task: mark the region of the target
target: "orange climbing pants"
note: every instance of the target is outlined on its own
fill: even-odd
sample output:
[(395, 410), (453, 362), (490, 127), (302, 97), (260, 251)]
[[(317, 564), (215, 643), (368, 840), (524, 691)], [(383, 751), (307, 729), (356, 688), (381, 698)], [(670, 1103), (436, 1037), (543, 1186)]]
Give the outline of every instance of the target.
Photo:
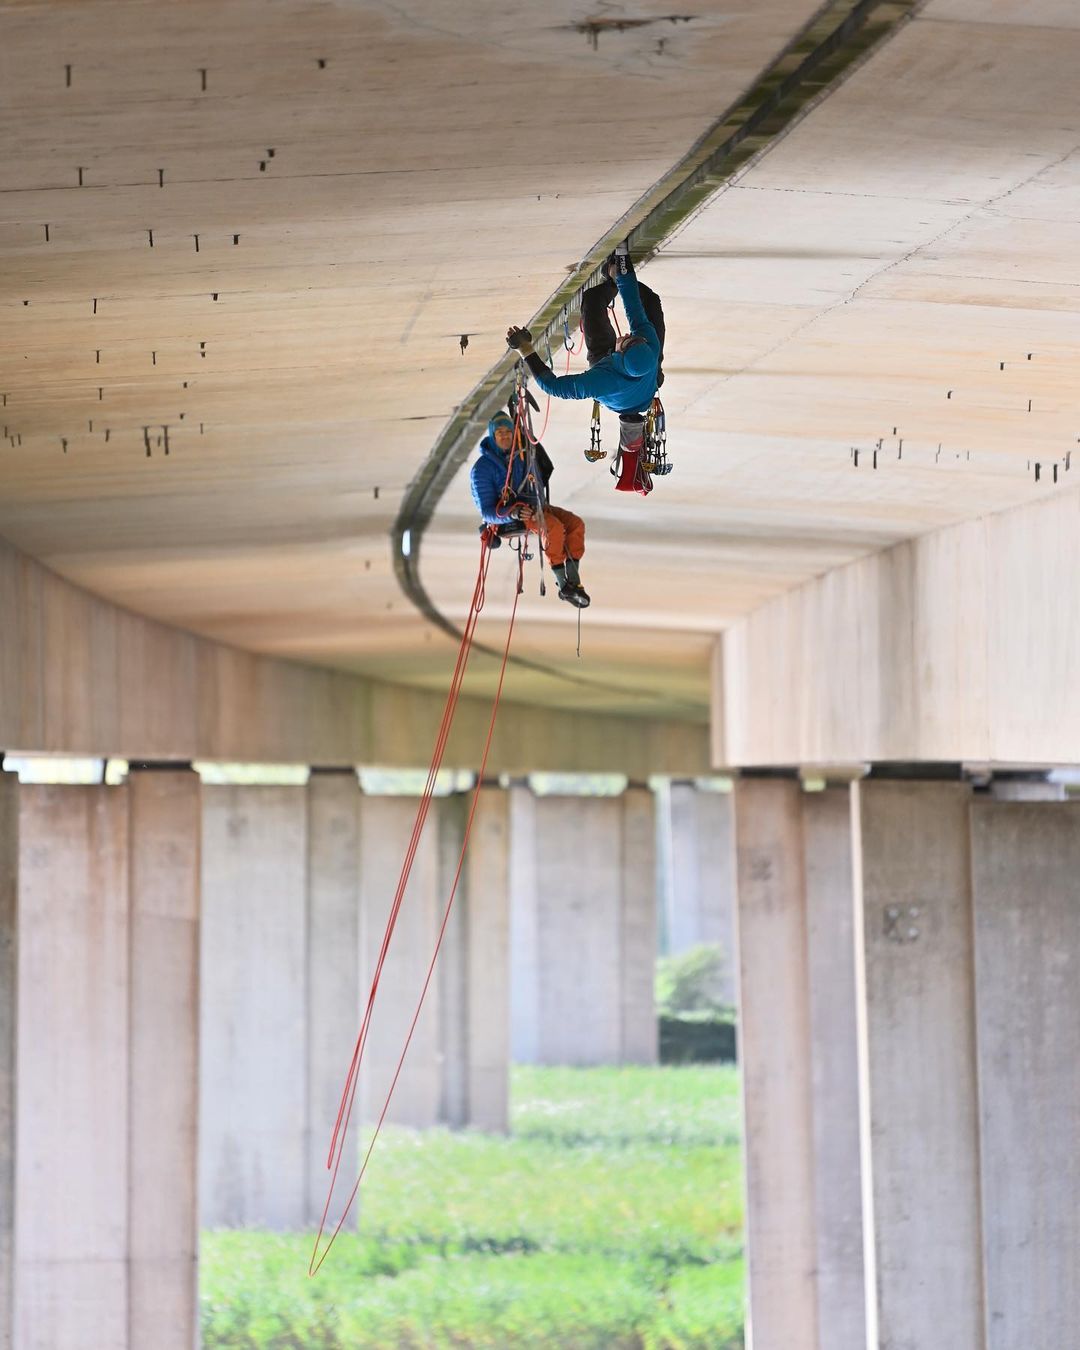
[[(543, 514), (545, 529), (542, 543), (549, 562), (552, 566), (562, 565), (568, 556), (577, 561), (583, 556), (585, 544), (585, 527), (582, 519), (568, 510), (546, 505)], [(534, 523), (531, 528), (538, 528)]]

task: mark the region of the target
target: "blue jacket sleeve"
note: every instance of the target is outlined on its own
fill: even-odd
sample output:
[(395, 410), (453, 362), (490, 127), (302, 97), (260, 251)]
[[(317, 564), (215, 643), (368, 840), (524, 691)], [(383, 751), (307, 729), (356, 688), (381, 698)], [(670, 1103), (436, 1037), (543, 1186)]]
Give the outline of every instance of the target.
[(482, 457), (473, 464), (470, 475), (470, 480), (473, 499), (484, 522), (488, 524), (504, 524), (513, 518), (499, 511), (498, 506), (501, 488), (497, 485), (486, 461)]
[(598, 366), (579, 374), (556, 376), (535, 352), (525, 360), (539, 388), (545, 393), (554, 397), (571, 400), (595, 399), (609, 392), (612, 382), (610, 374)]
[(659, 337), (654, 326), (647, 316), (642, 303), (636, 275), (632, 272), (616, 274), (616, 282), (630, 326), (631, 332), (636, 336), (644, 337), (650, 347), (659, 357), (660, 351)]

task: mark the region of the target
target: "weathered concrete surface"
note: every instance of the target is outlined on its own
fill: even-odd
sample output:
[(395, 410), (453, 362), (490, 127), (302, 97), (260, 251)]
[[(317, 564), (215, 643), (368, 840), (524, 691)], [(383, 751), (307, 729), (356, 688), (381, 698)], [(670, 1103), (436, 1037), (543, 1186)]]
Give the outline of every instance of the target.
[[(411, 767), (428, 762), (445, 705), (445, 692), (435, 694), (253, 654), (202, 639), (122, 610), (71, 585), (0, 541), (0, 615), (6, 640), (0, 645), (0, 744), (8, 750), (47, 751), (156, 760), (214, 760), (292, 762), (321, 765), (361, 763)], [(704, 772), (708, 759), (705, 726), (692, 722), (567, 711), (554, 724), (546, 710), (514, 705), (509, 699), (494, 736), (488, 765), (492, 772), (548, 769), (623, 772), (640, 778), (651, 772)], [(467, 694), (461, 698), (445, 758), (446, 766), (474, 767), (482, 755), (490, 714), (490, 701)]]
[(729, 1005), (735, 1002), (734, 885), (733, 803), (731, 793), (701, 790), (692, 783), (672, 782), (670, 790), (670, 863), (671, 869), (668, 924), (669, 949), (675, 954), (701, 943), (719, 945), (724, 955), (721, 995)]
[(0, 772), (0, 1350), (12, 1350), (14, 1303), (14, 1243), (16, 1152), (16, 1098), (18, 915), (17, 890), (18, 862), (18, 783), (14, 775)]
[(1080, 1110), (1080, 805), (978, 802), (973, 806), (972, 825), (978, 1062), (981, 1115), (981, 1156), (988, 1350), (1019, 1350), (1073, 1344), (1080, 1333), (1080, 1295), (1075, 1256), (1080, 1240), (1080, 1171), (1073, 1128)]
[(866, 781), (853, 787), (855, 915), (861, 1073), (862, 1163), (866, 1228), (867, 1343), (889, 1347), (947, 1345), (952, 1350), (982, 1350), (985, 1344), (975, 1040), (975, 1002), (969, 826), (970, 788), (960, 783)]
[[(508, 320), (534, 312), (560, 278), (746, 87), (818, 8), (818, 0), (768, 0), (739, 8), (706, 0), (685, 23), (669, 22), (657, 3), (624, 14), (645, 24), (588, 31), (589, 14), (568, 0), (542, 6), (466, 0), (433, 16), (425, 0), (337, 5), (301, 0), (268, 9), (256, 0), (171, 6), (96, 0), (72, 10), (5, 4), (0, 11), (1, 82), (8, 96), (0, 217), (4, 310), (15, 356), (5, 420), (23, 444), (5, 442), (0, 482), (0, 534), (98, 593), (205, 636), (425, 686), (443, 686), (453, 651), (403, 604), (390, 568), (384, 537), (402, 491), (455, 406), (502, 350)], [(544, 683), (520, 671), (513, 683), (530, 693)], [(462, 545), (473, 556), (476, 536), (469, 520)], [(694, 635), (684, 648), (704, 657), (705, 641)], [(573, 685), (548, 696), (574, 701)]]
[[(307, 1223), (317, 1225), (323, 1213), (329, 1179), (326, 1166), (328, 1147), (356, 1030), (360, 989), (359, 959), (360, 869), (359, 855), (361, 795), (355, 772), (313, 773), (306, 788), (307, 832), (305, 967), (306, 1004), (303, 1017), (305, 1037), (307, 1171), (305, 1181)], [(347, 1133), (344, 1158), (355, 1158), (359, 1121), (354, 1117)]]
[(1080, 560), (1080, 492), (1064, 488), (1056, 498), (930, 534), (831, 573), (767, 605), (723, 635), (715, 668), (713, 756), (718, 764), (841, 764), (880, 760), (970, 761), (981, 764), (1066, 764), (1080, 761), (1080, 707), (1060, 693), (1080, 682), (1080, 650), (1073, 638)]
[(514, 1063), (541, 1063), (540, 992), (543, 975), (540, 952), (540, 884), (534, 849), (521, 846), (522, 841), (533, 839), (536, 826), (536, 797), (526, 784), (514, 784), (509, 788), (511, 845), (510, 858), (510, 928), (511, 1052)]
[[(448, 1124), (501, 1132), (509, 1128), (510, 998), (510, 796), (498, 787), (482, 787), (478, 796), (469, 847), (436, 971), (438, 991), (442, 1070), (440, 1119)], [(440, 909), (445, 907), (459, 862), (464, 829), (472, 801), (472, 793), (438, 802), (440, 837)]]
[(128, 813), (125, 789), (24, 787), (20, 788), (18, 1061), (16, 1223), (16, 1345), (19, 1350), (83, 1350), (90, 1327), (95, 1350), (129, 1350), (128, 1326), (129, 1082), (129, 984)]
[[(431, 958), (442, 915), (437, 807), (418, 845), (410, 879), (381, 976), (367, 1044), (357, 1100), (364, 1122), (377, 1120), (391, 1086)], [(365, 1006), (418, 804), (417, 797), (370, 797), (363, 804), (361, 840), (361, 1013)], [(424, 1128), (438, 1123), (441, 1103), (441, 1079), (438, 994), (425, 1000), (386, 1118), (390, 1122)]]
[(836, 786), (802, 795), (811, 1092), (812, 1098), (818, 1344), (825, 1350), (866, 1350), (862, 1199), (859, 1160), (859, 1073), (858, 1069), (850, 789)]
[(128, 783), (130, 931), (128, 1186), (128, 1350), (144, 1345), (167, 1350), (187, 1350), (198, 1341), (198, 1109), (201, 786), (197, 774), (190, 772), (133, 771)]
[(655, 855), (655, 806), (653, 792), (643, 787), (629, 787), (622, 797), (622, 835), (620, 855), (617, 860), (621, 885), (621, 902), (619, 912), (619, 946), (617, 956), (620, 979), (620, 1062), (651, 1065), (657, 1062), (659, 1052), (655, 1000), (655, 972), (657, 952), (656, 862)]
[(658, 1054), (653, 983), (656, 948), (655, 826), (652, 793), (632, 787), (619, 797), (535, 796), (522, 787), (512, 809), (512, 968), (515, 980), (513, 1045), (515, 1060), (552, 1064), (584, 1065), (655, 1062)]
[(203, 792), (200, 1116), (200, 1223), (208, 1227), (252, 1224), (279, 1229), (301, 1229), (307, 1220), (306, 1087), (307, 798), (304, 787), (207, 787)]
[[(715, 764), (829, 762), (849, 708), (852, 733), (868, 719), (911, 760), (934, 738), (960, 734), (980, 712), (981, 685), (963, 677), (979, 661), (982, 602), (967, 558), (914, 575), (936, 638), (915, 727), (877, 662), (910, 631), (877, 616), (903, 595), (843, 587), (844, 564), (904, 541), (1035, 500), (1060, 497), (1075, 479), (1063, 464), (1077, 433), (1074, 371), (1080, 347), (1074, 303), (1080, 198), (1080, 90), (1074, 77), (1080, 46), (1076, 7), (1053, 0), (994, 6), (932, 2), (662, 248), (641, 275), (663, 295), (668, 331), (664, 396), (674, 470), (643, 503), (609, 493), (604, 472), (578, 456), (588, 431), (581, 406), (554, 404), (547, 438), (559, 464), (552, 491), (588, 519), (589, 672), (627, 680), (629, 670), (695, 666), (683, 634), (720, 630), (814, 577), (821, 600), (812, 612), (763, 638), (736, 698), (753, 699), (755, 734), (716, 756)], [(1063, 687), (1061, 665), (1073, 656), (1060, 619), (1077, 608), (1076, 567), (1062, 565), (1050, 540), (999, 538), (989, 556), (1006, 584), (991, 608), (992, 727), (1003, 739), (990, 758), (1025, 762), (1033, 732), (1052, 743), (1061, 718), (1043, 691)], [(450, 613), (466, 570), (448, 566), (468, 513), (462, 483), (437, 517), (439, 539), (425, 539), (425, 578)], [(1036, 675), (1039, 697), (1022, 697), (1025, 641), (1003, 642), (1017, 630), (1035, 630), (1051, 656)], [(527, 609), (531, 651), (559, 654), (559, 622), (534, 602)], [(1034, 577), (1018, 554), (1029, 551), (1057, 589), (1031, 604)], [(971, 687), (971, 704), (935, 703), (941, 681)], [(626, 642), (623, 623), (663, 635), (663, 641)], [(1070, 719), (1066, 757), (1080, 758), (1080, 741)]]
[(743, 1090), (749, 1343), (757, 1350), (818, 1350), (813, 1124), (802, 791), (797, 779), (744, 780), (736, 782), (734, 793), (739, 979), (739, 1029)]
[[(4, 1182), (10, 1180), (13, 1141), (18, 1142), (14, 1197), (16, 1248), (11, 1249), (11, 1189), (5, 1185), (0, 1211), (4, 1285), (15, 1284), (14, 1331), (6, 1320), (0, 1343), (22, 1350), (132, 1350), (148, 1344), (165, 1350), (189, 1350), (198, 1337), (196, 1212), (199, 905), (199, 781), (192, 772), (137, 772), (125, 787), (21, 787), (7, 774), (0, 783), (2, 899), (18, 893), (18, 1086), (14, 1134), (7, 1120), (1, 1133)], [(8, 997), (15, 986), (15, 934), (5, 927), (1, 987)], [(10, 851), (15, 811), (19, 816), (17, 860)], [(9, 1287), (5, 1287), (4, 1318), (10, 1318)]]

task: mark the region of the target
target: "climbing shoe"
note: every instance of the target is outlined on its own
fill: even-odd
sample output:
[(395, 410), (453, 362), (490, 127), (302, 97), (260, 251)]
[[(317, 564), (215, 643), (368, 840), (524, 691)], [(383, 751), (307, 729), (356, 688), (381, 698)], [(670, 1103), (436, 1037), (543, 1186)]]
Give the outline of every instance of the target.
[(578, 568), (578, 560), (568, 557), (565, 563), (561, 568), (554, 569), (559, 583), (559, 598), (568, 602), (579, 608), (586, 608), (591, 602), (590, 598), (581, 583)]
[(633, 262), (629, 252), (629, 245), (625, 242), (617, 247), (605, 260), (603, 270), (605, 276), (610, 276), (609, 268), (613, 263), (617, 273), (624, 275), (634, 272)]
[(591, 598), (580, 583), (575, 585), (568, 583), (565, 587), (561, 587), (559, 591), (559, 598), (580, 609), (588, 607), (591, 602)]

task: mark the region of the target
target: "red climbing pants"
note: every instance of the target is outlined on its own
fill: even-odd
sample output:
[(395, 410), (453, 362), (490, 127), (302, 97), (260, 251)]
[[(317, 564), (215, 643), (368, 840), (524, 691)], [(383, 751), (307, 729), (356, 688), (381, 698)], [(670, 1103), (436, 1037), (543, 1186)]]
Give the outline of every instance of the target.
[(549, 562), (553, 566), (564, 564), (567, 556), (578, 561), (584, 554), (585, 525), (581, 518), (566, 510), (547, 505), (543, 512), (545, 530), (542, 543)]

